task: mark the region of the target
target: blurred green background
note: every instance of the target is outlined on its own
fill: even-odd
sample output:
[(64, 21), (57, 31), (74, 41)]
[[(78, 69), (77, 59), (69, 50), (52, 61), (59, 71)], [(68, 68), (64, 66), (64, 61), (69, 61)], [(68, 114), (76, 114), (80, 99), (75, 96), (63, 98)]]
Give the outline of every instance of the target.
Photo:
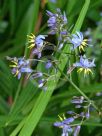
[[(17, 98), (16, 102), (14, 103), (15, 96), (17, 96), (17, 89), (19, 85), (19, 81), (12, 75), (9, 66), (9, 64), (6, 59), (6, 56), (17, 57), (23, 56), (25, 51), (26, 41), (26, 35), (32, 32), (36, 35), (41, 34), (48, 34), (47, 20), (48, 18), (46, 14), (46, 10), (51, 10), (49, 11), (56, 12), (56, 8), (60, 8), (62, 12), (65, 11), (68, 18), (68, 26), (69, 28), (74, 25), (85, 1), (83, 0), (56, 0), (56, 2), (52, 2), (51, 0), (9, 0), (0, 0), (0, 136), (8, 136), (14, 131), (16, 127), (20, 122), (23, 119), (30, 113), (37, 98), (40, 92), (36, 90), (32, 83), (29, 81), (25, 87), (23, 87)], [(90, 57), (95, 57), (96, 64), (96, 68), (94, 70), (94, 76), (89, 76), (86, 80), (79, 75), (79, 84), (80, 86), (90, 98), (94, 99), (99, 107), (102, 108), (102, 96), (96, 97), (96, 93), (102, 91), (102, 0), (91, 0), (91, 2), (81, 30), (83, 32), (92, 39), (92, 47), (88, 48), (86, 54)], [(70, 101), (73, 95), (80, 95), (72, 88), (71, 88), (68, 82), (63, 82), (61, 81), (55, 91), (40, 121), (32, 135), (33, 136), (60, 136), (61, 134), (60, 129), (54, 128), (53, 124), (57, 119), (57, 115), (67, 111), (74, 108), (70, 105)], [(93, 113), (91, 119), (84, 124), (81, 129), (80, 136), (102, 136), (102, 121), (97, 113)], [(53, 43), (56, 43), (56, 36), (49, 36), (47, 40)]]

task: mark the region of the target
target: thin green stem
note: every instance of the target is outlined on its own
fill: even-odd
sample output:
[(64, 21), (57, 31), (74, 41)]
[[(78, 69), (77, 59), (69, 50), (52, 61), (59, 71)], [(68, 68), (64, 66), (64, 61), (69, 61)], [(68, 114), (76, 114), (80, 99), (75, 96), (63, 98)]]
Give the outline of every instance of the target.
[(66, 74), (62, 71), (61, 70), (59, 67), (57, 67), (61, 73), (72, 86), (85, 98), (99, 113), (99, 110), (97, 106), (93, 103), (93, 101), (88, 98), (84, 92), (83, 94), (83, 91), (76, 86), (73, 81), (68, 78), (68, 76), (66, 76)]
[(37, 61), (45, 63), (47, 61), (45, 61), (38, 59), (28, 59), (28, 61)]

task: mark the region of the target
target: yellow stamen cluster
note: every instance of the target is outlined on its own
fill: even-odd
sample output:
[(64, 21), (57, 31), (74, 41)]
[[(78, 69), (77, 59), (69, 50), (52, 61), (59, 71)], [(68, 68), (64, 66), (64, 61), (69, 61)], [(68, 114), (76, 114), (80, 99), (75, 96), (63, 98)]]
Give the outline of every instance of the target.
[(88, 39), (84, 39), (80, 46), (79, 47), (79, 51), (84, 51), (84, 47), (85, 47), (89, 44), (85, 43), (89, 40)]
[[(58, 116), (61, 122), (62, 121), (66, 119), (66, 118), (64, 114), (63, 113), (62, 118), (59, 114)], [(59, 127), (62, 128), (63, 128), (63, 126)]]
[(66, 119), (66, 118), (64, 114), (63, 114), (62, 118), (59, 114), (58, 116), (61, 122), (62, 121)]
[(18, 68), (14, 76), (15, 78), (19, 73), (19, 71)]
[(31, 33), (30, 35), (27, 35), (29, 45), (28, 48), (32, 49), (35, 45), (35, 35)]
[(17, 67), (18, 63), (15, 61), (10, 61), (15, 64), (11, 65), (8, 66), (15, 68), (13, 67)]
[[(14, 64), (10, 65), (9, 66), (13, 68), (17, 68), (18, 65), (17, 61), (10, 61)], [(19, 70), (17, 69), (15, 75), (14, 74), (15, 78), (19, 73)]]
[(84, 75), (89, 74), (89, 73), (93, 74), (92, 70), (88, 68), (79, 68), (77, 72), (79, 72), (79, 73), (83, 71), (84, 71)]

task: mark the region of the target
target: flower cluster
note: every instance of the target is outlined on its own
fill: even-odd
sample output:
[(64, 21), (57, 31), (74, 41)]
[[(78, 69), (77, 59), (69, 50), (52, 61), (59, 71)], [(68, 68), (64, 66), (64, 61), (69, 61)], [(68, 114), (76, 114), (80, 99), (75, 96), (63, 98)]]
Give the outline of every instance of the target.
[(78, 73), (79, 72), (85, 71), (84, 72), (85, 76), (88, 72), (88, 74), (93, 72), (91, 70), (90, 68), (95, 67), (94, 60), (90, 61), (82, 56), (80, 56), (80, 61), (73, 64), (74, 67), (79, 67)]
[(48, 23), (47, 21), (48, 25), (49, 29), (50, 27), (50, 34), (55, 35), (53, 34), (57, 34), (58, 35), (58, 39), (59, 43), (58, 44), (58, 48), (61, 49), (66, 41), (67, 41), (68, 32), (67, 29), (67, 22), (68, 24), (67, 18), (65, 13), (65, 11), (63, 15), (60, 10), (61, 9), (57, 9), (57, 13), (55, 14), (49, 11), (47, 11), (47, 15), (49, 16)]
[[(78, 136), (79, 132), (81, 128), (81, 126), (83, 122), (85, 119), (89, 119), (90, 115), (90, 110), (91, 102), (89, 105), (89, 102), (85, 100), (83, 96), (78, 97), (74, 96), (71, 102), (71, 103), (75, 104), (75, 108), (83, 108), (83, 111), (81, 113), (77, 113), (73, 111), (68, 111), (67, 114), (71, 116), (67, 118), (66, 119), (65, 115), (61, 116), (63, 117), (59, 116), (60, 121), (54, 123), (54, 126), (61, 128), (62, 128), (62, 136), (67, 136), (71, 133), (73, 133), (73, 136)], [(79, 123), (77, 124), (73, 122), (76, 120), (78, 120), (79, 118)]]
[(59, 115), (60, 122), (56, 122), (55, 121), (54, 126), (61, 128), (62, 128), (63, 132), (62, 130), (62, 136), (68, 136), (68, 133), (70, 133), (74, 130), (70, 127), (70, 125), (74, 120), (73, 116), (72, 118), (67, 118), (66, 120), (66, 118), (63, 114), (63, 117), (60, 117)]
[(13, 63), (9, 66), (12, 67), (12, 74), (13, 74), (18, 77), (19, 80), (21, 78), (21, 74), (24, 73), (32, 73), (33, 71), (30, 67), (29, 63), (30, 64), (29, 60), (25, 60), (25, 58), (18, 58), (14, 57), (14, 58), (7, 57), (7, 59), (11, 61)]
[(80, 115), (84, 120), (86, 118), (87, 119), (91, 118), (90, 117), (91, 103), (92, 104), (90, 100), (90, 104), (87, 100), (85, 100), (83, 96), (78, 97), (74, 96), (71, 102), (72, 103), (76, 106), (74, 107), (80, 109), (80, 108), (84, 110), (84, 111), (80, 113)]
[[(57, 34), (59, 35), (58, 44), (59, 47), (57, 48), (60, 49), (65, 45), (63, 44), (70, 42), (72, 45), (73, 46), (69, 48), (72, 50), (74, 50), (78, 48), (80, 52), (85, 51), (85, 49), (84, 48), (88, 46), (88, 41), (89, 41), (88, 39), (84, 39), (84, 37), (82, 33), (83, 32), (78, 32), (77, 30), (75, 34), (70, 34), (67, 29), (66, 26), (68, 22), (66, 16), (64, 12), (64, 15), (62, 15), (60, 10), (58, 9), (57, 8), (57, 12), (58, 13), (54, 14), (49, 11), (47, 11), (48, 17), (49, 15), (48, 25), (50, 28), (51, 35), (52, 34)], [(91, 73), (92, 73), (92, 72), (91, 68), (95, 67), (94, 60), (94, 58), (92, 61), (88, 61), (90, 60), (85, 57), (81, 56), (80, 57), (80, 61), (73, 64), (73, 66), (76, 67), (74, 68), (79, 67), (78, 73), (79, 72), (84, 71), (84, 75)]]
[(57, 34), (55, 33), (60, 34), (58, 33), (63, 34), (67, 34), (66, 26), (67, 24), (67, 18), (65, 12), (62, 16), (60, 9), (57, 9), (57, 13), (55, 14), (51, 13), (53, 12), (47, 11), (47, 15), (49, 16), (49, 19), (47, 23), (48, 23), (48, 27), (50, 27), (50, 31), (51, 29), (50, 34)]
[[(46, 56), (45, 55), (46, 60), (42, 60), (43, 56), (42, 57), (42, 53), (45, 47), (49, 45), (48, 42), (45, 41), (45, 37), (46, 39), (47, 35), (40, 35), (36, 36), (33, 34), (27, 35), (28, 41), (28, 48), (31, 49), (31, 52), (34, 57), (37, 57), (37, 61), (41, 61), (45, 63), (45, 69), (50, 70), (48, 69), (55, 68), (55, 65), (53, 68), (53, 63), (54, 65), (56, 64), (52, 62), (56, 61), (54, 60), (55, 56), (53, 56), (54, 52), (58, 52), (59, 48), (61, 51), (61, 48), (65, 45), (67, 45), (64, 43), (68, 43), (70, 42), (69, 46), (71, 45), (70, 49), (72, 50), (72, 49), (74, 50), (78, 48), (79, 48), (79, 51), (84, 50), (84, 46), (85, 48), (88, 44), (87, 43), (88, 39), (84, 39), (82, 32), (77, 32), (74, 34), (70, 34), (68, 30), (67, 29), (67, 22), (68, 24), (67, 18), (65, 13), (65, 11), (63, 15), (60, 10), (61, 9), (57, 9), (57, 11), (55, 14), (49, 11), (47, 11), (47, 15), (49, 16), (48, 23), (48, 27), (50, 27), (50, 34), (57, 34), (58, 36), (58, 49), (57, 47), (55, 51), (54, 49), (52, 56), (51, 54), (50, 58), (46, 58)], [(22, 73), (29, 73), (31, 78), (29, 79), (33, 79), (33, 71), (30, 64), (29, 59), (27, 60), (26, 61), (24, 57), (22, 58), (9, 58), (9, 60), (14, 64), (10, 66), (12, 67), (12, 73), (20, 79)], [(94, 60), (90, 61), (86, 57), (82, 56), (80, 56), (80, 58), (79, 62), (75, 62), (73, 65), (74, 68), (79, 68), (78, 71), (79, 72), (84, 71), (84, 75), (91, 73), (92, 73), (91, 68), (95, 67)], [(42, 87), (41, 86), (46, 83), (47, 79), (46, 80), (42, 78), (42, 80), (38, 81), (41, 84), (38, 86)], [(34, 62), (35, 62), (34, 58), (33, 61)], [(41, 73), (43, 73), (42, 70)], [(36, 74), (38, 74), (37, 72)]]
[(38, 70), (33, 70), (31, 67), (31, 63), (33, 60), (33, 63), (37, 61), (43, 62), (45, 66), (45, 68), (47, 71), (51, 69), (53, 66), (53, 62), (54, 64), (56, 63), (54, 60), (54, 62), (50, 60), (44, 61), (36, 59), (27, 59), (27, 61), (24, 57), (22, 58), (15, 58), (17, 57), (12, 58), (7, 56), (6, 59), (7, 57), (7, 61), (8, 59), (11, 63), (9, 66), (12, 68), (11, 71), (14, 76), (17, 76), (18, 79), (20, 79), (22, 75), (22, 74), (26, 73), (24, 74), (28, 74), (28, 78), (32, 81), (35, 81), (34, 85), (36, 85), (37, 82), (37, 86), (40, 88), (43, 88), (45, 91), (47, 87), (46, 86), (47, 81), (51, 79), (54, 80), (55, 76), (56, 75), (50, 75), (46, 73), (42, 72), (41, 72)]
[(45, 46), (44, 41), (46, 36), (44, 35), (38, 35), (36, 38), (35, 35), (31, 33), (32, 34), (28, 35), (28, 41), (29, 47), (27, 48), (33, 49), (33, 54), (38, 56), (38, 58), (41, 58), (41, 53), (44, 46)]
[[(19, 80), (24, 73), (28, 74), (28, 78), (36, 85), (36, 82), (39, 88), (43, 88), (45, 91), (47, 88), (47, 84), (48, 80), (56, 80), (56, 72), (59, 68), (58, 66), (58, 62), (61, 63), (61, 61), (64, 61), (64, 59), (59, 61), (58, 59), (57, 61), (59, 54), (56, 53), (62, 53), (61, 50), (64, 46), (69, 46), (70, 52), (66, 51), (65, 56), (66, 54), (68, 58), (70, 54), (71, 55), (77, 56), (75, 60), (79, 59), (79, 61), (73, 62), (72, 66), (67, 73), (73, 72), (74, 68), (78, 68), (79, 73), (83, 71), (84, 72), (84, 76), (86, 76), (86, 74), (93, 73), (91, 69), (95, 66), (95, 62), (94, 64), (95, 59), (91, 60), (86, 58), (85, 53), (85, 49), (90, 46), (88, 46), (88, 42), (89, 40), (84, 38), (83, 33), (79, 31), (80, 32), (77, 31), (73, 34), (67, 30), (67, 25), (68, 21), (65, 12), (62, 14), (59, 8), (57, 11), (55, 14), (47, 10), (47, 14), (49, 18), (47, 22), (50, 29), (50, 34), (52, 35), (56, 34), (58, 38), (57, 45), (55, 45), (51, 43), (46, 41), (46, 39), (47, 35), (39, 35), (35, 36), (34, 34), (27, 35), (28, 42), (27, 43), (27, 47), (30, 51), (31, 54), (30, 54), (28, 59), (25, 59), (25, 57), (18, 58), (14, 57), (14, 58), (7, 57), (7, 60), (11, 61), (12, 64), (10, 66), (12, 69), (12, 75), (13, 73)], [(89, 119), (90, 115), (90, 112), (91, 102), (85, 100), (83, 96), (79, 97), (73, 97), (71, 103), (73, 103), (77, 109), (81, 109), (82, 113), (77, 113), (73, 111), (69, 111), (68, 110), (67, 115), (71, 117), (66, 118), (64, 114), (61, 118), (59, 115), (60, 121), (54, 123), (54, 126), (61, 128), (62, 128), (62, 136), (68, 136), (69, 133), (73, 133), (74, 136), (78, 136), (81, 126), (81, 125), (85, 119)], [(43, 55), (45, 47), (47, 49), (47, 46), (49, 50), (51, 46), (53, 49), (52, 53), (48, 55), (50, 56)], [(39, 71), (37, 66), (38, 62), (40, 62), (42, 66), (41, 66)], [(80, 120), (78, 124), (74, 124), (75, 119), (76, 120)], [(79, 50), (77, 52), (80, 54), (75, 54), (75, 50)], [(52, 75), (51, 74), (52, 69), (55, 73)], [(84, 52), (84, 55), (80, 53)], [(46, 51), (46, 52), (50, 53), (47, 50)], [(35, 66), (34, 68), (33, 69), (33, 65)], [(35, 71), (35, 67), (36, 67), (36, 70)], [(54, 55), (57, 54), (56, 56)], [(69, 61), (70, 63), (70, 58)]]
[(77, 48), (78, 47), (79, 47), (79, 51), (83, 50), (84, 52), (84, 47), (85, 47), (89, 44), (85, 43), (89, 40), (88, 39), (84, 39), (82, 32), (76, 32), (76, 34), (72, 34), (72, 39), (71, 37), (70, 41), (73, 45), (72, 49), (73, 47), (73, 50)]

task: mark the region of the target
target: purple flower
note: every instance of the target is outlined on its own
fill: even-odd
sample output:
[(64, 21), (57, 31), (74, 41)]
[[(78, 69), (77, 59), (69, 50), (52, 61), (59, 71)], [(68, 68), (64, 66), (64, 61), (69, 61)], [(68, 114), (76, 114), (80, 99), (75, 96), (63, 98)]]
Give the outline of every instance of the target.
[(58, 49), (60, 50), (63, 46), (66, 41), (68, 41), (68, 38), (66, 37), (68, 37), (67, 24), (68, 23), (67, 18), (65, 12), (62, 14), (60, 9), (57, 9), (57, 12), (55, 14), (49, 11), (47, 11), (47, 16), (48, 14), (49, 18), (47, 22), (48, 24), (49, 29), (50, 27), (50, 34), (55, 35), (53, 34), (58, 34), (59, 35), (58, 40), (59, 42), (58, 47), (59, 45)]
[(82, 32), (76, 32), (76, 34), (72, 34), (72, 38), (68, 40), (74, 45), (72, 49), (77, 49), (75, 48), (79, 47), (79, 50), (84, 50), (84, 46), (85, 47), (89, 44), (85, 43), (89, 40), (85, 39), (84, 38)]
[(71, 123), (75, 120), (73, 119), (75, 118), (71, 117), (67, 119), (66, 119), (64, 115), (63, 114), (63, 118), (59, 116), (59, 117), (61, 121), (60, 122), (56, 122), (55, 121), (54, 126), (61, 128), (62, 128), (62, 136), (68, 136), (68, 133), (71, 133), (73, 130), (71, 126), (70, 128), (70, 123)]
[(30, 68), (29, 64), (30, 65), (28, 60), (26, 60), (23, 58), (18, 58), (18, 60), (15, 56), (15, 58), (9, 58), (9, 61), (10, 59), (13, 64), (9, 66), (12, 67), (12, 74), (13, 74), (18, 77), (19, 80), (21, 78), (21, 74), (24, 73), (31, 73), (34, 71)]
[(33, 50), (33, 54), (38, 56), (38, 58), (41, 58), (41, 50), (38, 48), (36, 48)]
[(69, 124), (73, 122), (75, 120), (73, 119), (75, 118), (71, 117), (69, 118), (68, 118), (63, 121), (65, 124)]
[(38, 35), (35, 39), (35, 45), (36, 45), (34, 49), (33, 50), (33, 54), (37, 55), (39, 59), (41, 57), (41, 53), (44, 45), (44, 41), (45, 37), (44, 35)]
[(36, 38), (35, 35), (31, 34), (29, 35), (28, 36), (28, 40), (29, 46), (27, 47), (32, 49), (33, 47), (33, 54), (37, 55), (39, 59), (41, 57), (41, 53), (44, 46), (44, 42), (46, 35), (38, 35)]
[(52, 64), (50, 60), (48, 60), (45, 66), (46, 69), (48, 69), (52, 67)]
[(56, 122), (55, 121), (54, 126), (59, 127), (63, 126), (63, 122)]
[(66, 113), (71, 115), (76, 113), (73, 111), (69, 111)]
[(46, 79), (42, 79), (38, 81), (38, 87), (41, 88), (43, 87), (46, 81), (44, 80)]
[(21, 77), (21, 72), (18, 71), (18, 68), (14, 67), (16, 68), (13, 68), (11, 72), (13, 72), (11, 73), (18, 77), (19, 80)]
[(74, 130), (69, 126), (64, 124), (63, 127), (63, 129), (62, 136), (68, 136), (68, 133), (70, 133)]
[(94, 60), (94, 59), (91, 61), (87, 60), (89, 59), (83, 58), (81, 55), (80, 60), (80, 61), (75, 63), (73, 66), (78, 67), (79, 67), (81, 68), (77, 71), (80, 72), (84, 70), (84, 74), (88, 74), (87, 73), (89, 74), (91, 72), (92, 73), (91, 69), (89, 68), (95, 67)]
[(63, 122), (56, 122), (55, 121), (54, 126), (61, 128), (62, 128), (62, 136), (68, 136), (68, 133), (73, 131), (73, 130), (70, 126), (66, 124), (62, 121)]
[(82, 104), (84, 101), (84, 97), (83, 96), (79, 97), (74, 96), (72, 100), (71, 99), (71, 103), (78, 104)]
[(60, 34), (63, 35), (67, 35), (67, 31), (65, 30), (63, 31), (61, 31)]
[(75, 67), (79, 67), (88, 68), (95, 67), (94, 60), (92, 61), (88, 61), (90, 60), (83, 58), (81, 55), (80, 60), (80, 62), (76, 62), (74, 65)]
[(91, 118), (90, 117), (90, 113), (88, 111), (85, 116), (86, 116), (87, 119)]
[(78, 136), (81, 126), (76, 126), (76, 128), (75, 128), (73, 136)]
[(35, 39), (35, 43), (37, 47), (38, 48), (42, 48), (42, 47), (44, 44), (45, 36), (43, 35), (38, 35)]
[(56, 0), (49, 0), (50, 2), (55, 3), (56, 3)]
[(43, 73), (41, 72), (37, 72), (33, 74), (32, 73), (32, 78), (35, 79), (43, 76)]
[(81, 44), (83, 41), (83, 34), (80, 32), (76, 32), (76, 34), (72, 34), (72, 37), (71, 42), (74, 46), (74, 49), (81, 45)]
[(88, 110), (85, 115), (88, 120), (90, 117), (89, 107)]
[(65, 25), (66, 27), (68, 20), (67, 22), (67, 18), (65, 12), (64, 12), (63, 16), (62, 14), (60, 10), (61, 9), (57, 9), (57, 13), (55, 14), (51, 13), (53, 12), (47, 11), (47, 16), (48, 14), (49, 18), (47, 22), (48, 23), (48, 27), (50, 27), (50, 31), (51, 29), (50, 34), (54, 34), (59, 33), (63, 35), (64, 33), (64, 35), (67, 34), (67, 30), (65, 29)]
[(85, 117), (85, 112), (81, 112), (80, 115), (81, 117)]
[(45, 38), (46, 35), (41, 35), (35, 36), (35, 35), (31, 33), (30, 35), (27, 35), (28, 39), (29, 47), (27, 48), (32, 48), (36, 46), (37, 48), (41, 48), (43, 46)]

